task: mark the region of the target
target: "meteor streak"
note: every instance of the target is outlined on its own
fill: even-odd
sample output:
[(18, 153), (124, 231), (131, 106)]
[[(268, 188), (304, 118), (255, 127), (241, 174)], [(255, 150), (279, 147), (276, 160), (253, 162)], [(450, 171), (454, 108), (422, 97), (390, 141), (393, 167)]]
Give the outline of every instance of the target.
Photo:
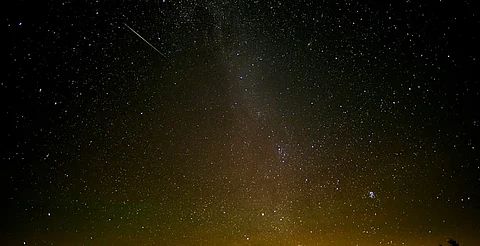
[(165, 55), (156, 48), (145, 39), (138, 33), (125, 23), (123, 24), (139, 37), (144, 41), (151, 47), (161, 55), (166, 58), (167, 58), (166, 55)]

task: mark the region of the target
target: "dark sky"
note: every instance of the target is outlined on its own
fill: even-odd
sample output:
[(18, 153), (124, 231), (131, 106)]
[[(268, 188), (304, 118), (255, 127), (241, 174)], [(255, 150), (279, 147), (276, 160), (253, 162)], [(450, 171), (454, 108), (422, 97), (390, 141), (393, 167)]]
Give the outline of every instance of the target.
[(479, 9), (474, 1), (437, 1), (427, 4), (411, 1), (378, 4), (353, 1), (84, 1), (13, 1), (5, 10), (6, 76), (1, 82), (2, 205), (6, 205), (0, 222), (1, 241), (9, 245), (325, 245), (351, 246), (390, 245), (438, 245), (453, 237), (463, 246), (480, 245), (480, 111), (478, 46), (480, 25)]

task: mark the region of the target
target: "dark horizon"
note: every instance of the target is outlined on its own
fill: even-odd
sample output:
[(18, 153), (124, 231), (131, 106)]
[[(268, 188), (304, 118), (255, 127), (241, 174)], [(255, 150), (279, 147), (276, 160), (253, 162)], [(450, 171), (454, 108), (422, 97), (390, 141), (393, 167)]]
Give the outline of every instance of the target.
[(461, 246), (480, 245), (480, 222), (479, 101), (478, 50), (479, 10), (474, 1), (422, 3), (411, 1), (378, 4), (347, 1), (157, 1), (134, 2), (83, 1), (51, 2), (16, 2), (6, 9), (7, 77), (1, 84), (4, 126), (2, 130), (2, 199), (7, 208), (2, 220), (0, 239), (9, 245), (218, 245), (445, 245), (448, 238), (456, 239)]

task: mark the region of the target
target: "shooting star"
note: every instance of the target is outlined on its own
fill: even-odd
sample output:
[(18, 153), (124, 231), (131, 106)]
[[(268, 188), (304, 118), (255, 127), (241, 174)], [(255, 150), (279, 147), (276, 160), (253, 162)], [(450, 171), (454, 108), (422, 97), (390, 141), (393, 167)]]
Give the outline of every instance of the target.
[(151, 47), (161, 55), (166, 58), (167, 58), (166, 55), (165, 55), (156, 48), (145, 39), (138, 33), (125, 23), (123, 24), (139, 37), (144, 41)]

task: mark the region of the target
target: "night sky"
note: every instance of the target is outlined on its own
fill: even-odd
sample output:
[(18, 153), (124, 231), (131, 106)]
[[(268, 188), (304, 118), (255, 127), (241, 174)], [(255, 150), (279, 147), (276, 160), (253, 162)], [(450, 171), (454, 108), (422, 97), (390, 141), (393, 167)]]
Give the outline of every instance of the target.
[(480, 86), (478, 73), (480, 12), (474, 1), (432, 1), (428, 4), (416, 1), (398, 1), (394, 4), (350, 1), (209, 1), (82, 1), (14, 1), (4, 8), (4, 41), (6, 48), (1, 93), (1, 196), (3, 207), (0, 226), (0, 240), (6, 245), (321, 245), (347, 246), (394, 245), (446, 245), (447, 238), (454, 238), (463, 246), (480, 245)]

